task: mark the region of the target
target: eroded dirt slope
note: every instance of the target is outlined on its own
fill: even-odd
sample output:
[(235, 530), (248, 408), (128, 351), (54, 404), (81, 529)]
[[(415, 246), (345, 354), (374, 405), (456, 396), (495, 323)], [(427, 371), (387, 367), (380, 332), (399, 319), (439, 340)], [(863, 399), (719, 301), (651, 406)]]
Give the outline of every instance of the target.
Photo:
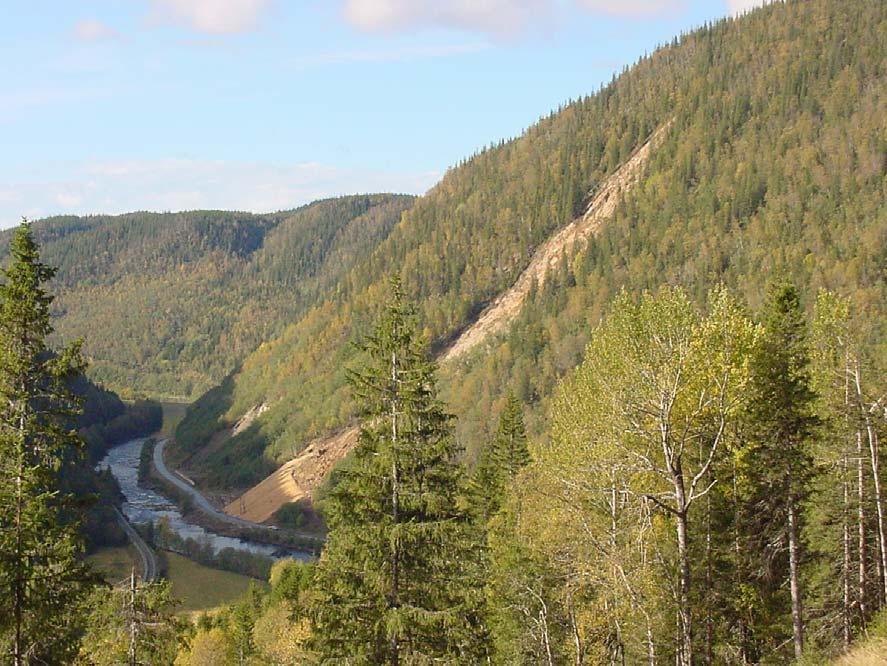
[(227, 514), (258, 523), (268, 521), (284, 504), (310, 498), (315, 490), (323, 481), (336, 463), (342, 459), (353, 447), (357, 440), (358, 429), (353, 427), (329, 437), (314, 441), (297, 456), (238, 498), (228, 504), (224, 509)]
[[(571, 256), (578, 243), (583, 243), (599, 231), (603, 224), (613, 215), (621, 195), (638, 182), (651, 153), (662, 140), (670, 126), (670, 122), (660, 128), (614, 173), (593, 192), (583, 214), (551, 237), (536, 251), (530, 263), (514, 284), (483, 311), (475, 323), (468, 327), (442, 355), (439, 360), (443, 363), (457, 359), (493, 336), (505, 330), (518, 315), (534, 283), (541, 286), (549, 273), (566, 256)], [(351, 428), (312, 443), (295, 458), (225, 507), (226, 513), (256, 522), (268, 521), (285, 503), (308, 499), (332, 469), (357, 443), (358, 428)]]
[(539, 286), (543, 285), (549, 272), (556, 268), (565, 255), (570, 257), (576, 242), (586, 242), (614, 213), (621, 194), (631, 188), (638, 180), (651, 152), (664, 136), (671, 123), (662, 127), (613, 174), (603, 182), (599, 189), (592, 195), (583, 215), (577, 218), (546, 241), (535, 253), (529, 264), (512, 287), (503, 293), (481, 313), (476, 322), (467, 328), (443, 355), (442, 362), (458, 358), (492, 336), (504, 330), (519, 314), (534, 282)]

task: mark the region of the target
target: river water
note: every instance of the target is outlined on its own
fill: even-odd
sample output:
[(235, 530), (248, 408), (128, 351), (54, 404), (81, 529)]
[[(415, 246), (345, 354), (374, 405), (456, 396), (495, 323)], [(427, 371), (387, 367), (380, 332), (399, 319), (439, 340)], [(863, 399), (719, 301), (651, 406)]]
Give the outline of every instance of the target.
[(279, 547), (217, 534), (185, 520), (178, 508), (171, 500), (153, 490), (142, 487), (138, 482), (138, 471), (140, 456), (146, 438), (139, 438), (112, 448), (96, 467), (100, 470), (109, 468), (118, 483), (125, 498), (121, 510), (131, 523), (141, 525), (159, 521), (162, 517), (167, 520), (170, 528), (181, 537), (209, 543), (216, 553), (226, 548), (261, 554), (277, 559), (284, 557), (308, 559), (309, 554), (296, 551), (283, 550)]

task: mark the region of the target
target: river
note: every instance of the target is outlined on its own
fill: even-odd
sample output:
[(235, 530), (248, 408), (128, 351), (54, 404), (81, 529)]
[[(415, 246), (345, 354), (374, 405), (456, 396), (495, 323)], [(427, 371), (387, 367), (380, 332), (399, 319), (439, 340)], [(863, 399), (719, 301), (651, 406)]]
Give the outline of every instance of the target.
[(173, 502), (156, 491), (142, 487), (138, 482), (138, 472), (140, 456), (146, 438), (139, 438), (112, 448), (96, 467), (101, 470), (108, 468), (116, 479), (125, 498), (121, 510), (129, 521), (136, 525), (142, 525), (165, 518), (170, 528), (181, 537), (209, 543), (215, 553), (227, 548), (265, 555), (274, 559), (285, 557), (300, 559), (310, 559), (310, 554), (287, 550), (280, 547), (217, 534), (202, 527), (187, 521)]

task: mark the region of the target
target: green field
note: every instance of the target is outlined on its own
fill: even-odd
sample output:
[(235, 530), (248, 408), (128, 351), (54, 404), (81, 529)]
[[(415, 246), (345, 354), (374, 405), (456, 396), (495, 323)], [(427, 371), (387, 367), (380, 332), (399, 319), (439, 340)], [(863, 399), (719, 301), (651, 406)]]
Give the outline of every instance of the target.
[(261, 587), (267, 587), (267, 583), (245, 576), (203, 566), (177, 554), (169, 552), (162, 553), (166, 562), (167, 578), (171, 581), (173, 594), (182, 603), (177, 609), (181, 612), (201, 611), (234, 602), (246, 591), (251, 583)]
[[(166, 565), (166, 577), (170, 580), (174, 597), (181, 602), (177, 609), (180, 613), (188, 613), (210, 609), (233, 602), (245, 593), (251, 583), (263, 588), (267, 587), (267, 583), (249, 577), (204, 566), (177, 554), (165, 551), (160, 554)], [(136, 566), (136, 574), (140, 574), (140, 568), (135, 551), (130, 547), (112, 547), (101, 549), (87, 557), (87, 561), (110, 583), (117, 583), (128, 578), (133, 567)]]
[(125, 579), (129, 576), (133, 567), (135, 567), (137, 576), (141, 571), (141, 565), (138, 561), (137, 555), (130, 546), (122, 546), (101, 549), (87, 557), (87, 562), (91, 565), (110, 583), (115, 583)]
[(163, 425), (161, 429), (161, 434), (166, 437), (172, 437), (177, 426), (184, 416), (189, 404), (182, 402), (161, 402), (163, 413)]

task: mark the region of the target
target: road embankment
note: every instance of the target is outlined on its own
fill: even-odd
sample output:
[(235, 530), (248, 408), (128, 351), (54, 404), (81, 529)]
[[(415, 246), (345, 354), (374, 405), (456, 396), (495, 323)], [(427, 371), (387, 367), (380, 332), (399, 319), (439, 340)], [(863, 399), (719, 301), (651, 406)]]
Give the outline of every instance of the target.
[(200, 523), (220, 533), (253, 541), (290, 548), (294, 547), (316, 553), (325, 540), (322, 536), (286, 530), (232, 516), (215, 507), (198, 489), (187, 482), (167, 466), (164, 454), (168, 439), (164, 439), (155, 443), (152, 456), (153, 468), (156, 477), (176, 499), (184, 501), (192, 511), (194, 517), (200, 516)]
[(124, 515), (114, 506), (114, 511), (116, 515), (118, 522), (130, 541), (136, 549), (142, 563), (142, 577), (145, 582), (153, 582), (158, 576), (158, 567), (156, 555), (128, 521)]

